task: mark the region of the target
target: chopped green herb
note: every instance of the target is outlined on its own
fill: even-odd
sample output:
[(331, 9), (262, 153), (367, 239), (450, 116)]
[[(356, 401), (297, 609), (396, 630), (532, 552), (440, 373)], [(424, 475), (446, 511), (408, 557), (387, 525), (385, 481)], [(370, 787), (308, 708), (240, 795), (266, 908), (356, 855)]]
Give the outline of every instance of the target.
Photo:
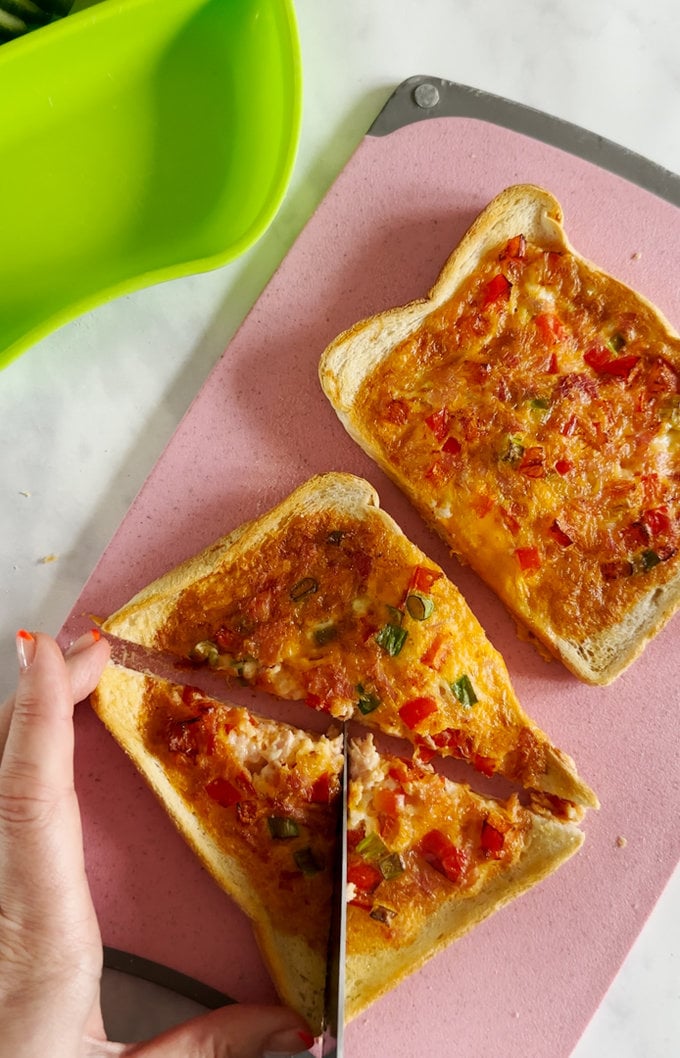
[(397, 877), (404, 872), (406, 866), (402, 857), (398, 852), (394, 852), (380, 859), (379, 868), (385, 880), (391, 880)]
[(606, 341), (606, 345), (613, 353), (618, 354), (626, 343), (624, 336), (618, 332), (616, 332)]
[(375, 636), (376, 642), (391, 656), (395, 656), (399, 654), (409, 633), (400, 626), (394, 624), (388, 623)]
[(336, 546), (340, 544), (345, 532), (341, 530), (333, 530), (328, 534), (327, 539), (328, 542)]
[(191, 660), (201, 663), (207, 662), (210, 665), (214, 665), (219, 657), (219, 650), (214, 642), (208, 640), (199, 642), (190, 652), (190, 656)]
[(288, 817), (273, 816), (267, 818), (268, 827), (272, 838), (279, 839), (290, 839), (299, 835), (299, 827), (296, 821)]
[(298, 601), (307, 596), (317, 592), (319, 586), (317, 581), (311, 577), (306, 577), (297, 582), (290, 590), (289, 594), (292, 601)]
[(360, 683), (357, 687), (359, 695), (358, 703), (357, 704), (360, 711), (363, 715), (367, 715), (379, 707), (381, 703), (380, 698), (374, 693), (365, 690)]
[(295, 864), (302, 873), (309, 876), (316, 874), (323, 870), (325, 865), (322, 859), (314, 852), (310, 846), (306, 846), (295, 851), (293, 856)]
[(358, 843), (356, 847), (357, 853), (367, 860), (379, 860), (389, 854), (389, 851), (377, 833), (371, 832)]
[(468, 675), (464, 674), (451, 684), (451, 689), (456, 697), (462, 705), (468, 708), (473, 706), (478, 700)]
[(410, 616), (414, 619), (420, 621), (426, 620), (432, 615), (434, 608), (434, 603), (431, 597), (418, 592), (414, 592), (409, 594), (406, 600), (406, 608)]
[(659, 556), (654, 550), (649, 549), (643, 551), (640, 556), (641, 566), (643, 571), (646, 572), (661, 562), (661, 558)]
[(524, 446), (517, 437), (508, 437), (505, 451), (501, 457), (502, 461), (506, 462), (515, 467), (520, 463), (524, 455), (525, 450)]
[(327, 644), (332, 641), (337, 637), (338, 631), (337, 626), (330, 622), (319, 626), (314, 630), (313, 635), (314, 641), (317, 645), (322, 646)]

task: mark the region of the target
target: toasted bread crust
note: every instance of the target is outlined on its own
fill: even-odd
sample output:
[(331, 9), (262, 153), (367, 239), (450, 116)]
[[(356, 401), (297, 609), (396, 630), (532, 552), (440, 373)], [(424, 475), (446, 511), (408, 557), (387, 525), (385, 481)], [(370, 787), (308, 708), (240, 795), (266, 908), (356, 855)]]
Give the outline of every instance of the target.
[(272, 919), (268, 906), (258, 898), (250, 878), (238, 858), (227, 851), (195, 809), (181, 795), (160, 761), (149, 752), (144, 742), (142, 720), (147, 683), (152, 677), (110, 663), (104, 671), (97, 687), (91, 696), (92, 707), (112, 735), (137, 768), (170, 817), (179, 832), (217, 884), (231, 897), (252, 921), (255, 935), (282, 1001), (298, 1011), (316, 1032), (321, 1032), (325, 973), (325, 953), (310, 946), (303, 936), (282, 932)]
[[(485, 564), (479, 563), (474, 549), (466, 548), (465, 540), (443, 525), (441, 517), (424, 500), (418, 481), (411, 480), (391, 462), (358, 412), (357, 399), (363, 383), (403, 340), (416, 332), (427, 316), (453, 296), (462, 283), (471, 276), (489, 251), (522, 232), (526, 239), (549, 251), (566, 251), (594, 273), (609, 278), (605, 272), (578, 254), (564, 232), (561, 206), (550, 193), (532, 184), (512, 186), (497, 196), (477, 218), (448, 259), (428, 296), (386, 311), (358, 323), (338, 336), (325, 350), (318, 365), (321, 385), (347, 432), (407, 495), (427, 523), (485, 580), (522, 625), (575, 675), (587, 683), (602, 685), (610, 683), (639, 656), (649, 640), (661, 629), (680, 605), (680, 575), (650, 589), (630, 607), (624, 616), (604, 624), (596, 632), (585, 634), (575, 627), (572, 634), (561, 634), (549, 623), (537, 618), (528, 605)], [(639, 293), (632, 291), (639, 305), (652, 314), (662, 337), (673, 340), (679, 336), (661, 312)], [(631, 290), (617, 281), (620, 289)]]

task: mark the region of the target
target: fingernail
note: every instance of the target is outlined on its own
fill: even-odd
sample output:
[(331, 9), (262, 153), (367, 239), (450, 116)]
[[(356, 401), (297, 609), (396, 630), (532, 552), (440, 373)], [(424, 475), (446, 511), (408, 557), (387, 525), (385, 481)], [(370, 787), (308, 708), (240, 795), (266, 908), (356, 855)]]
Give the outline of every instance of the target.
[(36, 645), (36, 641), (33, 635), (24, 629), (20, 629), (16, 635), (16, 646), (20, 671), (23, 673), (29, 669), (35, 657)]
[(314, 1038), (311, 1033), (296, 1029), (290, 1029), (276, 1033), (268, 1040), (264, 1047), (263, 1058), (288, 1058), (292, 1055), (299, 1055), (302, 1046), (307, 1049), (314, 1044)]
[(101, 632), (96, 627), (85, 633), (72, 643), (66, 651), (64, 656), (70, 657), (90, 647), (93, 643), (98, 642), (101, 638)]

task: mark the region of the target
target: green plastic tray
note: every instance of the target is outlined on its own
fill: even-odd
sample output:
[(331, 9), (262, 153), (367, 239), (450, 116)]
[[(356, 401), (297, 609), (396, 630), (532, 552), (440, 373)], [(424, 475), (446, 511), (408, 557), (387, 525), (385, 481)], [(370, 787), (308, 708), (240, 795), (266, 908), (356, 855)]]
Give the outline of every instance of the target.
[(106, 300), (153, 283), (215, 268), (236, 257), (261, 236), (275, 215), (290, 179), (299, 135), (301, 107), (301, 68), (293, 4), (287, 0), (109, 0), (0, 47), (0, 367), (51, 331)]

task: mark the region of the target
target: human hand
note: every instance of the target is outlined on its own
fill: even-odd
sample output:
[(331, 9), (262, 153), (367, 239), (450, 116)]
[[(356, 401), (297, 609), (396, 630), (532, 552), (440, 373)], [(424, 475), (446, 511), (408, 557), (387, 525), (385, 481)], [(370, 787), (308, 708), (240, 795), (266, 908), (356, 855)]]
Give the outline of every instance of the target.
[(301, 1017), (284, 1007), (234, 1005), (202, 1015), (145, 1043), (125, 1044), (106, 1041), (98, 992), (102, 969), (102, 943), (85, 871), (80, 815), (74, 787), (73, 762), (73, 706), (93, 690), (109, 657), (109, 645), (94, 631), (77, 640), (64, 657), (55, 641), (42, 634), (17, 633), (20, 676), (15, 694), (0, 706), (0, 1025), (0, 1058), (112, 1058), (260, 1058), (264, 1053), (296, 1054), (313, 1041)]

